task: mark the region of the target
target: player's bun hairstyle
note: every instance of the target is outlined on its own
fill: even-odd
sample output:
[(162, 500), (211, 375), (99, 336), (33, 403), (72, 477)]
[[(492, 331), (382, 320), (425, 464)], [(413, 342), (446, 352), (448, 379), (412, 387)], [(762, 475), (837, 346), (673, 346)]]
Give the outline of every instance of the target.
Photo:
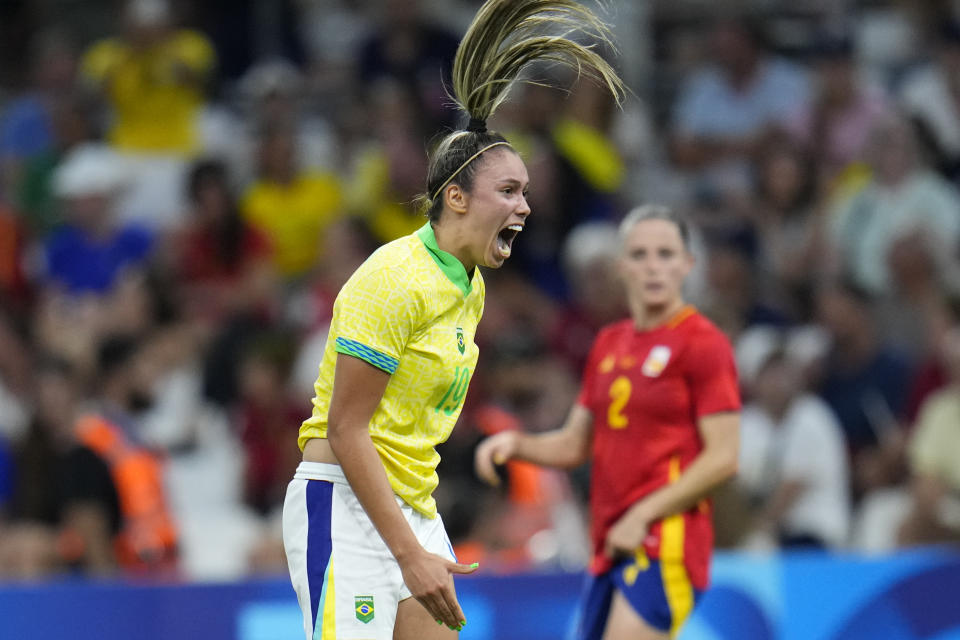
[(504, 100), (512, 84), (528, 64), (537, 60), (559, 63), (607, 86), (619, 103), (626, 89), (613, 67), (594, 49), (594, 44), (584, 45), (571, 39), (570, 34), (578, 32), (612, 48), (610, 29), (586, 7), (573, 0), (487, 0), (481, 7), (460, 43), (454, 60), (452, 73), (453, 99), (470, 118), (467, 126), (444, 137), (432, 152), (429, 160), (426, 193), (416, 198), (431, 221), (438, 220), (443, 208), (443, 190), (453, 182), (469, 192), (478, 165), (474, 161), (487, 150), (503, 146), (511, 148), (504, 136), (486, 129), (486, 122)]

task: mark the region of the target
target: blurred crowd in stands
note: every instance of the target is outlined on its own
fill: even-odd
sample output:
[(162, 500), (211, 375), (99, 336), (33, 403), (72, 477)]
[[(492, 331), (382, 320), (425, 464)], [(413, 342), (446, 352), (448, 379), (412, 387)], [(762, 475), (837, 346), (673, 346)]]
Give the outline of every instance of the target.
[[(127, 572), (223, 580), (284, 569), (278, 511), (298, 458), (296, 430), (307, 414), (334, 296), (373, 248), (425, 224), (412, 202), (425, 185), (426, 149), (435, 135), (461, 123), (444, 86), (460, 35), (480, 4), (477, 0), (90, 1), (26, 0), (0, 3), (0, 362), (0, 579)], [(620, 109), (597, 87), (542, 67), (530, 79), (573, 87), (567, 92), (536, 84), (519, 86), (490, 126), (505, 133), (528, 163), (533, 215), (506, 268), (489, 272), (485, 314), (477, 337), (482, 354), (458, 429), (442, 448), (438, 502), (462, 563), (479, 560), (487, 571), (583, 567), (587, 553), (584, 514), (588, 474), (552, 472), (510, 462), (503, 490), (486, 489), (472, 475), (473, 448), (483, 435), (510, 428), (542, 430), (559, 426), (576, 396), (580, 371), (597, 328), (626, 314), (616, 271), (616, 223), (633, 205), (668, 203), (694, 220), (697, 267), (687, 296), (727, 333), (736, 350), (744, 398), (740, 474), (714, 498), (719, 546), (761, 550), (796, 547), (885, 552), (907, 545), (960, 542), (960, 23), (944, 2), (722, 2), (618, 0), (606, 4), (621, 50), (611, 54), (634, 92)]]

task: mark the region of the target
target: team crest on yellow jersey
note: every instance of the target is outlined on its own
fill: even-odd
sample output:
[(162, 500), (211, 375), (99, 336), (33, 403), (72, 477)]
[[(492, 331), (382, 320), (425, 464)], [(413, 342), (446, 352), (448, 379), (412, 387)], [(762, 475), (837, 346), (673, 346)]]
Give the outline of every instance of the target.
[(460, 353), (464, 355), (465, 349), (465, 341), (462, 327), (456, 327), (457, 342), (457, 346)]
[(643, 374), (649, 377), (658, 377), (666, 367), (671, 357), (671, 351), (669, 347), (664, 345), (658, 345), (652, 348), (642, 366), (642, 370)]

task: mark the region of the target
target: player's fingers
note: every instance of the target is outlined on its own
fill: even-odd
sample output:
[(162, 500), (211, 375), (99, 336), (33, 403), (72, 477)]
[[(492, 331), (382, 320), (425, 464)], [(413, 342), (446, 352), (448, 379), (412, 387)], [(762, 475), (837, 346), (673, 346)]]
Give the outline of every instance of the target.
[(449, 572), (457, 574), (469, 574), (474, 572), (479, 568), (479, 563), (476, 562), (469, 565), (458, 563), (450, 562), (447, 566)]
[(448, 624), (452, 617), (449, 613), (442, 599), (435, 595), (425, 595), (417, 598), (418, 600), (436, 621), (441, 624)]
[(482, 444), (477, 450), (475, 456), (475, 469), (478, 476), (488, 483), (494, 486), (499, 485), (499, 478), (493, 465), (493, 454), (492, 447), (488, 445)]
[(447, 588), (443, 592), (443, 596), (446, 604), (455, 620), (455, 624), (451, 627), (459, 631), (466, 622), (465, 617), (456, 597), (452, 579), (451, 579)]
[(446, 588), (436, 593), (431, 595), (433, 605), (438, 613), (438, 617), (442, 623), (453, 629), (457, 629), (460, 625), (460, 621), (464, 618), (458, 617), (448, 601), (446, 592)]
[(617, 545), (609, 538), (607, 538), (604, 545), (604, 553), (608, 558), (614, 559), (623, 554), (623, 550)]

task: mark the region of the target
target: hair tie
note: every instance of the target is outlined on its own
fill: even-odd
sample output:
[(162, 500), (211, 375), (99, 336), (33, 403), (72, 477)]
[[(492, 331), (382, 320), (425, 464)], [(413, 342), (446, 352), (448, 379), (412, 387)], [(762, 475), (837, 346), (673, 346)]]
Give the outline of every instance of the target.
[(487, 132), (486, 120), (482, 119), (471, 117), (466, 127), (466, 131), (476, 133), (483, 133)]

